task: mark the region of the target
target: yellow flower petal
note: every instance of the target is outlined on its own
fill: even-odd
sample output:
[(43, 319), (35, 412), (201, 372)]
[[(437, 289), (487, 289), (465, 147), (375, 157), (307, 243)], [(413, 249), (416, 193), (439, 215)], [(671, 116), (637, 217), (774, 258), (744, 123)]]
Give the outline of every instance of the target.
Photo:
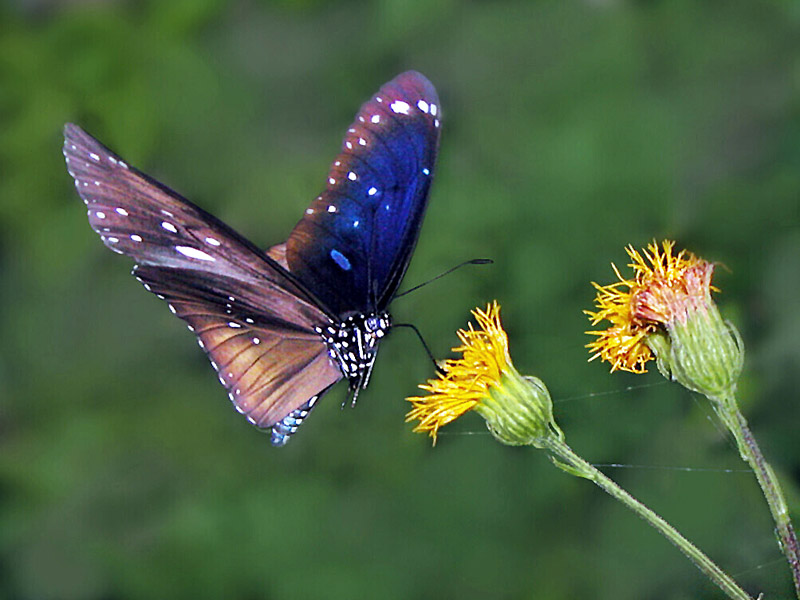
[(414, 428), (414, 432), (427, 432), (435, 441), (440, 427), (456, 419), (464, 413), (474, 409), (488, 394), (491, 389), (500, 385), (501, 376), (508, 370), (510, 363), (507, 336), (501, 325), (499, 314), (500, 307), (495, 300), (484, 310), (477, 309), (472, 312), (480, 329), (475, 330), (471, 323), (467, 329), (458, 330), (458, 334), (461, 344), (451, 351), (462, 354), (461, 358), (445, 361), (438, 377), (418, 386), (430, 395), (406, 398), (413, 406), (406, 416), (406, 422), (416, 420), (420, 422)]

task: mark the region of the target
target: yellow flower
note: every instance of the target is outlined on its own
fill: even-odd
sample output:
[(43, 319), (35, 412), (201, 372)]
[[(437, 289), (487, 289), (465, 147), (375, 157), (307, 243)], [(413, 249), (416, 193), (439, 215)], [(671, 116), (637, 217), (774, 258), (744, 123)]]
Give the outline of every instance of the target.
[(417, 420), (414, 432), (427, 432), (436, 441), (439, 428), (473, 409), (486, 419), (490, 431), (505, 444), (537, 444), (539, 438), (554, 432), (561, 433), (552, 421), (552, 403), (544, 385), (538, 379), (521, 376), (514, 367), (509, 354), (508, 339), (500, 321), (500, 308), (495, 300), (485, 310), (477, 309), (472, 312), (478, 324), (478, 331), (470, 323), (468, 329), (460, 329), (457, 335), (462, 343), (452, 351), (462, 354), (461, 358), (445, 360), (440, 374), (419, 387), (428, 392), (427, 396), (406, 398), (413, 405), (406, 417), (407, 422)]
[(733, 385), (741, 366), (741, 346), (738, 334), (723, 322), (711, 297), (714, 265), (684, 250), (674, 254), (674, 242), (664, 241), (660, 246), (654, 241), (640, 254), (630, 245), (626, 250), (632, 261), (633, 278), (626, 280), (614, 266), (618, 281), (606, 286), (593, 283), (598, 292), (595, 301), (596, 311), (585, 311), (593, 326), (605, 321), (611, 323), (605, 330), (585, 332), (597, 338), (586, 346), (592, 353), (590, 360), (598, 358), (611, 363), (611, 371), (622, 370), (638, 373), (646, 372), (645, 364), (655, 356), (660, 370), (690, 388), (714, 395), (723, 387)]

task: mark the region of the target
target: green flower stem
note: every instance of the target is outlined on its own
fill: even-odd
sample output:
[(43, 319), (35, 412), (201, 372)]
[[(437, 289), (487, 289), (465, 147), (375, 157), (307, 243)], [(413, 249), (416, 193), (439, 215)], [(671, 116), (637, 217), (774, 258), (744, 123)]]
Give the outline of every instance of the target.
[(724, 572), (708, 557), (662, 518), (636, 499), (597, 469), (577, 455), (567, 444), (555, 436), (551, 436), (545, 447), (554, 455), (556, 465), (569, 473), (589, 479), (606, 492), (632, 510), (660, 532), (694, 563), (704, 574), (723, 590), (728, 597), (737, 600), (753, 600), (731, 577)]
[(767, 462), (749, 428), (746, 420), (739, 410), (733, 393), (717, 399), (713, 404), (721, 418), (736, 440), (740, 454), (753, 470), (767, 502), (776, 526), (776, 530), (780, 540), (780, 546), (790, 566), (797, 596), (800, 600), (800, 547), (790, 519), (788, 507), (778, 480), (772, 468)]

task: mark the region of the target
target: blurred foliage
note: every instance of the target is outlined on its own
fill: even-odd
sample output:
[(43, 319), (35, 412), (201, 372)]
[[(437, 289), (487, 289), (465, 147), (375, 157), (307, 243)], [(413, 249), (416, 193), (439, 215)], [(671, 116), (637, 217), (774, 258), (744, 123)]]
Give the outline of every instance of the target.
[(427, 220), (405, 285), (422, 281), (467, 258), (490, 256), (496, 264), (462, 270), (394, 304), (395, 319), (417, 323), (438, 356), (445, 356), (472, 306), (500, 300), (517, 367), (545, 379), (556, 401), (556, 416), (574, 449), (595, 462), (629, 465), (610, 474), (675, 525), (751, 590), (773, 598), (790, 596), (790, 581), (756, 485), (705, 403), (657, 376), (608, 375), (606, 366), (587, 362), (584, 315), (593, 295), (589, 282), (611, 280), (610, 261), (624, 262), (623, 246), (666, 236), (720, 265), (716, 279), (722, 312), (738, 324), (749, 349), (740, 400), (800, 519), (800, 401), (800, 5), (795, 0), (702, 2), (377, 0), (373, 2), (179, 0), (168, 2), (13, 0), (0, 5), (0, 569), (0, 599), (203, 598), (345, 598), (670, 599), (721, 597), (675, 549), (588, 483), (565, 477), (535, 451), (498, 447), (476, 417), (450, 427), (435, 449), (403, 423), (406, 397), (431, 371), (418, 341), (398, 329), (383, 346), (373, 382), (355, 411), (337, 409), (346, 391), (333, 391), (288, 447), (277, 451), (233, 410), (186, 329), (128, 275), (129, 262), (104, 250), (90, 230), (61, 158), (62, 123), (76, 121), (139, 167), (193, 199), (265, 248), (283, 239), (318, 190), (354, 111), (380, 84), (409, 67), (424, 72), (438, 88), (446, 112), (440, 157)]

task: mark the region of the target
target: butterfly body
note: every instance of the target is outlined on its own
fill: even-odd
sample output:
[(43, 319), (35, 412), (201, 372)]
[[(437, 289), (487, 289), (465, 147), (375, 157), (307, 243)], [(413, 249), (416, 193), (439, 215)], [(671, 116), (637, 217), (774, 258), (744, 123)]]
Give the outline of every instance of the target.
[(388, 312), (377, 314), (358, 314), (351, 316), (339, 323), (332, 322), (326, 327), (315, 326), (314, 331), (320, 335), (327, 346), (329, 355), (338, 365), (344, 377), (349, 380), (351, 389), (365, 388), (367, 384), (377, 355), (379, 341), (386, 335), (391, 327), (391, 317)]
[(286, 241), (264, 252), (224, 223), (131, 166), (75, 125), (65, 126), (64, 155), (79, 194), (87, 206), (89, 223), (108, 248), (135, 259), (134, 276), (151, 292), (167, 302), (171, 311), (186, 322), (206, 354), (235, 407), (258, 427), (272, 429), (272, 444), (284, 445), (327, 390), (345, 377), (354, 396), (368, 383), (381, 340), (392, 327), (388, 307), (408, 266), (424, 215), (438, 147), (440, 121), (438, 102), (433, 86), (420, 74), (407, 71), (385, 85), (360, 110), (345, 137), (341, 151), (330, 170), (325, 190), (312, 203)]

